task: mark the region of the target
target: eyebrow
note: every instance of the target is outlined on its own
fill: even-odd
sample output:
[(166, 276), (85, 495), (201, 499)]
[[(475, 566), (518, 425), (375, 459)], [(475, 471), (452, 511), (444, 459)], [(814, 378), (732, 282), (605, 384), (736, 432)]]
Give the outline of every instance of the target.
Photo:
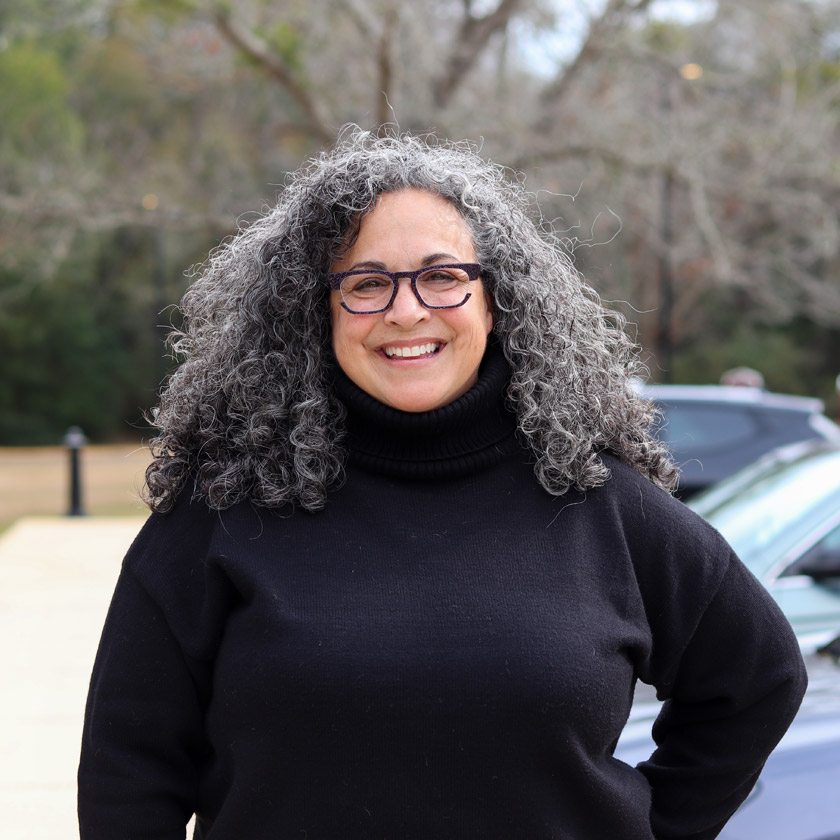
[[(435, 253), (424, 257), (420, 264), (423, 268), (437, 264), (458, 263), (460, 260), (451, 254), (445, 253)], [(384, 263), (377, 261), (361, 261), (351, 266), (349, 270), (365, 269), (382, 270), (387, 270)]]

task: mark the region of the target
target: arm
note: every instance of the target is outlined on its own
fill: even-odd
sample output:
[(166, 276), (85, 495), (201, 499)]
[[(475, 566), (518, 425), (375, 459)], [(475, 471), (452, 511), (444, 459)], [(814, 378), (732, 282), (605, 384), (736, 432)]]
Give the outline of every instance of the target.
[(209, 677), (208, 667), (187, 658), (176, 640), (162, 611), (126, 564), (120, 576), (105, 625), (92, 676), (86, 711), (79, 776), (79, 819), (82, 840), (112, 840), (117, 837), (150, 840), (183, 840), (186, 826), (196, 804), (198, 765), (203, 749), (202, 699)]
[[(725, 823), (750, 792), (768, 756), (789, 725), (798, 708), (807, 681), (798, 645), (788, 624), (772, 598), (733, 554), (716, 590), (682, 648), (678, 650), (656, 682), (665, 703), (652, 731), (658, 746), (650, 759), (638, 766), (651, 785), (653, 800), (651, 819), (656, 840), (689, 839), (710, 840), (718, 835)], [(664, 612), (680, 609), (679, 599)]]

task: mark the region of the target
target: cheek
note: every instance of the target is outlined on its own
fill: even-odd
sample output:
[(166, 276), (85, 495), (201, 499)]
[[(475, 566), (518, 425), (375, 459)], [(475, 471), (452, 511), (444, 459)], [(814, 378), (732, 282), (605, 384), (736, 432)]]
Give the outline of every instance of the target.
[(476, 301), (476, 309), (471, 313), (470, 322), (470, 330), (477, 339), (484, 342), (491, 332), (493, 327), (494, 322), (492, 309), (486, 292), (480, 299)]
[(348, 333), (350, 330), (346, 312), (335, 298), (336, 293), (333, 293), (330, 304), (331, 322), (332, 344), (334, 350), (337, 355), (341, 349), (348, 343)]
[(372, 326), (368, 317), (353, 315), (346, 312), (339, 303), (331, 302), (331, 328), (333, 352), (339, 365), (346, 373), (350, 372), (353, 368), (366, 353), (365, 341)]
[(474, 304), (471, 314), (473, 324), (472, 328), (474, 333), (481, 334), (482, 339), (486, 339), (491, 333), (494, 323), (492, 298), (489, 292), (482, 285), (481, 292), (468, 302), (468, 305)]
[(342, 315), (346, 315), (339, 306), (338, 311), (333, 307), (331, 314), (332, 338), (332, 346), (334, 355), (340, 368), (346, 372), (350, 366), (351, 360), (348, 349), (349, 345), (348, 332), (346, 320)]

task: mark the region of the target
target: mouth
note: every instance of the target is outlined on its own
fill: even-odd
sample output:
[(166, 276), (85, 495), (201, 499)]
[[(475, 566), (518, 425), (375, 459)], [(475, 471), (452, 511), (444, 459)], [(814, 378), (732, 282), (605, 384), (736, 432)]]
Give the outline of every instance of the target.
[(411, 346), (383, 346), (381, 349), (385, 356), (390, 359), (401, 358), (422, 358), (431, 357), (439, 353), (443, 346), (443, 342), (430, 342)]

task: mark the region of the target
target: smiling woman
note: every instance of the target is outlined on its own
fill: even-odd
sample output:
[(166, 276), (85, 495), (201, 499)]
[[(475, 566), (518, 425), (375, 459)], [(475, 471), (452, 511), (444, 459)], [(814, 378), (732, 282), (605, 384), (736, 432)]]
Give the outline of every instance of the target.
[[(349, 130), (330, 151), (295, 172), (273, 210), (217, 250), (183, 299), (184, 328), (172, 338), (183, 360), (161, 396), (146, 492), (154, 513), (127, 555), (100, 644), (88, 702), (79, 777), (81, 840), (176, 838), (192, 814), (201, 840), (371, 840), (496, 840), (713, 838), (743, 798), (798, 705), (805, 680), (796, 642), (774, 603), (714, 530), (667, 493), (676, 476), (663, 444), (651, 437), (652, 409), (631, 384), (639, 368), (635, 348), (541, 222), (533, 199), (507, 171), (478, 157), (469, 145)], [(612, 757), (639, 680), (655, 685), (665, 704), (655, 726), (659, 748), (635, 768)]]

